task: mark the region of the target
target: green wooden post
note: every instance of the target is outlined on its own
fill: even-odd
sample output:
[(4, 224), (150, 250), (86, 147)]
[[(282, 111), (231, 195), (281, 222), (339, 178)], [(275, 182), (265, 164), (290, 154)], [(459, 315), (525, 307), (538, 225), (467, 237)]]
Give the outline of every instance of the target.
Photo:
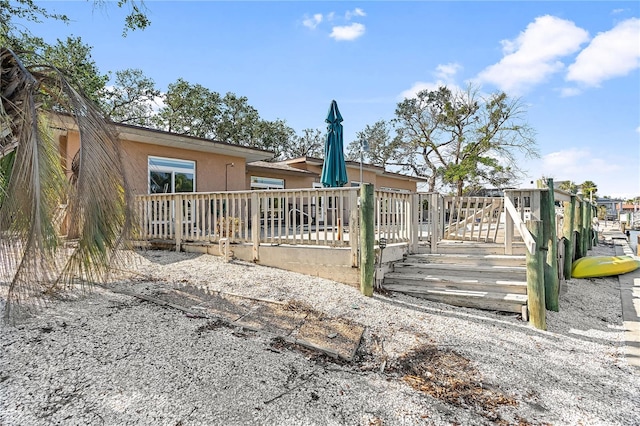
[(368, 183), (361, 186), (360, 201), (360, 291), (366, 296), (373, 296), (373, 291), (374, 271), (375, 267), (374, 234), (374, 190), (373, 185)]
[(557, 254), (555, 218), (555, 210), (553, 190), (553, 179), (547, 179), (548, 187), (546, 191), (541, 191), (540, 204), (540, 214), (542, 222), (541, 227), (541, 240), (539, 243), (539, 249), (545, 252), (543, 268), (546, 301), (546, 308), (553, 311), (558, 311), (558, 304), (559, 284)]
[(584, 255), (582, 248), (581, 230), (582, 220), (582, 203), (581, 199), (577, 198), (576, 201), (574, 216), (574, 260), (584, 257), (585, 253)]
[(592, 250), (592, 231), (591, 233), (592, 227), (592, 204), (588, 201), (586, 201), (586, 211), (587, 215), (585, 219), (585, 226), (586, 242), (587, 250)]
[(544, 274), (545, 276), (545, 286), (546, 308), (553, 311), (558, 312), (559, 308), (559, 283), (558, 260), (557, 234), (554, 189), (553, 179), (549, 178), (547, 181), (547, 210), (543, 225), (545, 228), (545, 242), (547, 249)]
[(590, 203), (586, 200), (582, 202), (582, 221), (581, 228), (582, 244), (583, 256), (587, 256), (589, 248), (590, 230)]
[[(597, 246), (598, 244), (598, 236), (595, 230), (594, 231), (592, 227), (592, 241), (594, 246)], [(593, 224), (593, 219), (594, 217), (597, 218), (598, 214), (597, 206), (592, 206), (592, 222)]]
[(565, 239), (565, 253), (563, 269), (565, 278), (567, 279), (571, 278), (572, 265), (575, 253), (574, 230), (575, 232), (575, 209), (576, 199), (575, 195), (571, 195), (571, 200), (564, 202), (563, 236)]
[(526, 257), (527, 277), (527, 291), (528, 299), (529, 321), (533, 326), (539, 329), (546, 330), (545, 292), (544, 275), (544, 251), (539, 249), (543, 247), (542, 228), (542, 221), (528, 221), (527, 226), (533, 237), (536, 243), (536, 249), (532, 255), (527, 251)]

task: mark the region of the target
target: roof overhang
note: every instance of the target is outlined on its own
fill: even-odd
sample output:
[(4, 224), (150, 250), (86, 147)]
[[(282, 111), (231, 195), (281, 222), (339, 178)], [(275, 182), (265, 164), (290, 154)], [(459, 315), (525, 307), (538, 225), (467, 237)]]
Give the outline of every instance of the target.
[[(170, 147), (195, 151), (245, 158), (246, 162), (250, 162), (269, 159), (273, 157), (273, 152), (253, 148), (184, 135), (158, 130), (135, 126), (113, 123), (114, 128), (118, 134), (120, 139), (135, 142), (159, 146)], [(52, 122), (52, 126), (62, 131), (69, 130), (73, 130), (78, 131), (78, 127), (74, 118), (67, 114), (51, 114)]]

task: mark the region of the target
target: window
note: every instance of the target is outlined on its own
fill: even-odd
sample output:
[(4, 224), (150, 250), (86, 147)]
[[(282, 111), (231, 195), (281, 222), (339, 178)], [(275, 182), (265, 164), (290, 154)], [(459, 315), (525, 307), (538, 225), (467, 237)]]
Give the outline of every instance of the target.
[(284, 179), (271, 178), (263, 177), (251, 176), (251, 180), (250, 185), (251, 189), (284, 189)]
[(195, 192), (195, 162), (193, 161), (149, 156), (148, 160), (149, 194), (162, 193), (168, 193), (191, 192)]

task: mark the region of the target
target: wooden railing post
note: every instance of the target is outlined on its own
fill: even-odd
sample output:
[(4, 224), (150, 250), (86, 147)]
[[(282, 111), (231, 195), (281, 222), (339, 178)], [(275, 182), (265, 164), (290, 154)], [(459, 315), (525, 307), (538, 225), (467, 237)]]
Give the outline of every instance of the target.
[(360, 197), (360, 291), (366, 296), (373, 296), (373, 286), (375, 263), (374, 238), (374, 189), (372, 184), (366, 183), (361, 186)]
[(252, 234), (251, 238), (253, 247), (252, 248), (252, 252), (253, 261), (259, 261), (260, 232), (260, 201), (259, 194), (255, 192), (251, 194), (250, 204), (251, 214), (251, 230)]
[(540, 249), (544, 247), (544, 241), (542, 235), (542, 222), (533, 220), (528, 222), (528, 228), (536, 243), (536, 248), (532, 255), (527, 251), (526, 255), (528, 308), (529, 312), (529, 322), (535, 327), (542, 330), (546, 330), (545, 292), (544, 275), (544, 257), (543, 253)]
[(575, 222), (575, 212), (576, 196), (571, 194), (571, 200), (564, 202), (563, 236), (565, 240), (565, 251), (563, 269), (565, 279), (571, 278), (572, 263), (575, 255), (575, 244), (574, 240)]
[(180, 195), (176, 195), (174, 199), (174, 230), (175, 244), (176, 250), (178, 253), (181, 249), (182, 230), (183, 212), (182, 199)]
[(576, 197), (575, 209), (574, 216), (574, 256), (574, 260), (584, 257), (582, 246), (581, 228), (582, 222), (582, 200)]
[(558, 262), (557, 239), (556, 222), (554, 192), (553, 179), (548, 178), (547, 181), (547, 189), (546, 194), (541, 194), (541, 198), (545, 200), (544, 205), (547, 207), (541, 211), (543, 222), (543, 247), (547, 248), (544, 270), (546, 308), (553, 311), (558, 312), (559, 308), (559, 285)]
[(588, 201), (584, 200), (582, 202), (582, 212), (581, 235), (581, 241), (582, 251), (583, 257), (587, 255), (589, 250), (590, 230), (591, 223), (590, 222), (590, 205)]
[[(507, 211), (507, 204), (505, 200), (504, 207), (505, 231), (505, 236), (504, 249), (506, 255), (513, 255), (513, 247), (514, 225), (513, 220), (510, 215)], [(504, 197), (509, 199), (513, 205), (513, 194), (505, 191)]]
[(417, 252), (418, 247), (420, 223), (420, 209), (421, 209), (419, 196), (416, 192), (410, 195), (409, 202), (410, 218), (408, 222), (409, 230), (409, 251), (413, 253)]
[(592, 205), (590, 201), (589, 204), (589, 222), (587, 225), (587, 235), (589, 236), (589, 240), (587, 242), (590, 251), (593, 247), (593, 217), (594, 213), (593, 208), (593, 203)]
[(349, 240), (351, 251), (351, 267), (358, 267), (359, 261), (359, 219), (358, 215), (359, 211), (358, 204), (358, 190), (355, 189), (349, 192), (349, 203), (350, 207), (349, 226)]
[(440, 207), (440, 201), (438, 193), (434, 193), (430, 195), (429, 206), (429, 212), (430, 239), (430, 251), (434, 254), (438, 252), (437, 245), (441, 234), (441, 227), (443, 227), (443, 220), (441, 216)]

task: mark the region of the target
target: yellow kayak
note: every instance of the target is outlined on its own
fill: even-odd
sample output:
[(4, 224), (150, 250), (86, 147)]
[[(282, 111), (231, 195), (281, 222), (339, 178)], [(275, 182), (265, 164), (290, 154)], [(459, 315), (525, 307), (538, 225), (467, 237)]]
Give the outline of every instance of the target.
[(572, 263), (572, 278), (585, 278), (610, 276), (622, 274), (630, 272), (640, 268), (640, 260), (637, 260), (630, 256), (593, 256), (580, 258)]

